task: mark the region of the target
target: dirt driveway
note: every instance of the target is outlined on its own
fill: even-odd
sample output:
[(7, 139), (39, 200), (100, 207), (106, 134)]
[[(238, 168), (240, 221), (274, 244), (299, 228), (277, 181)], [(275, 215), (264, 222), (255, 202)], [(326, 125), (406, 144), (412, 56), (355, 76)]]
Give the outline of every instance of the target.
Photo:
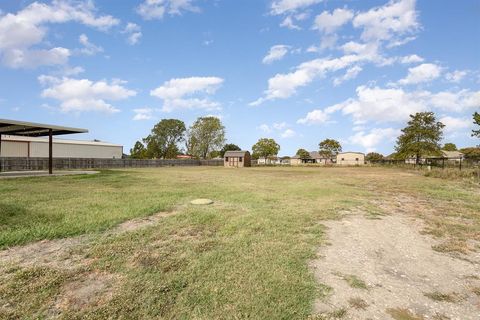
[[(311, 263), (318, 282), (327, 285), (324, 289), (325, 295), (315, 302), (314, 311), (317, 317), (321, 319), (340, 318), (347, 319), (455, 319), (463, 320), (480, 319), (480, 267), (478, 254), (452, 256), (432, 249), (438, 242), (428, 236), (421, 234), (424, 228), (422, 221), (407, 212), (400, 212), (390, 203), (383, 203), (384, 209), (390, 209), (391, 214), (383, 216), (369, 216), (360, 210), (345, 213), (344, 219), (326, 222), (329, 245), (320, 248), (317, 259)], [(396, 202), (402, 207), (414, 205), (411, 199), (396, 196)], [(409, 201), (409, 204), (401, 205), (403, 201)]]

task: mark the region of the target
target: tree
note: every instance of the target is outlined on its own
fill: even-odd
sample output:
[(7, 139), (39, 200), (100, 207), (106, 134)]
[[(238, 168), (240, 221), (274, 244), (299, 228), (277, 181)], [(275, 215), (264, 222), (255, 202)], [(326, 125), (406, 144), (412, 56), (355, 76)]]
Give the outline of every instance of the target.
[(325, 157), (330, 158), (342, 151), (342, 149), (341, 145), (337, 140), (331, 139), (326, 139), (319, 143), (319, 154), (320, 154)]
[(199, 117), (192, 125), (189, 129), (187, 135), (187, 152), (192, 155), (198, 158), (206, 159), (209, 155), (211, 151), (220, 149), (224, 145), (225, 139), (225, 128), (217, 117)]
[(136, 141), (136, 142), (133, 148), (131, 149), (130, 150), (130, 156), (134, 159), (143, 159), (147, 158), (145, 146), (140, 141)]
[(277, 142), (273, 139), (265, 138), (261, 138), (252, 147), (253, 154), (255, 159), (262, 158), (266, 158), (270, 156), (274, 156), (277, 155), (280, 149), (280, 145), (276, 143)]
[(220, 151), (220, 157), (222, 157), (223, 158), (226, 151), (240, 151), (241, 149), (240, 147), (234, 144), (225, 144), (221, 150)]
[[(480, 113), (476, 112), (473, 115), (474, 124), (480, 126)], [(480, 138), (480, 128), (477, 130), (472, 130), (472, 136)]]
[(465, 158), (468, 159), (480, 159), (480, 147), (469, 147), (461, 149), (460, 148), (460, 152), (463, 153)]
[(184, 122), (176, 119), (163, 119), (154, 126), (149, 136), (143, 139), (144, 143), (148, 146), (146, 152), (149, 158), (159, 158), (168, 159), (175, 158), (179, 153), (178, 144), (184, 140), (184, 134), (186, 130)]
[(310, 153), (306, 150), (302, 148), (297, 150), (296, 155), (300, 157), (302, 159), (309, 159), (310, 157)]
[(375, 152), (371, 152), (367, 154), (365, 158), (366, 161), (374, 162), (378, 162), (382, 160), (383, 160), (384, 156), (382, 154)]
[(453, 143), (445, 143), (442, 149), (442, 150), (449, 151), (456, 151), (458, 150), (456, 145)]
[(421, 112), (410, 116), (410, 121), (408, 121), (407, 126), (402, 130), (402, 134), (398, 137), (396, 149), (398, 155), (406, 158), (415, 156), (416, 162), (418, 164), (422, 156), (435, 155), (440, 155), (440, 140), (442, 140), (444, 124), (436, 120), (435, 116), (433, 112)]

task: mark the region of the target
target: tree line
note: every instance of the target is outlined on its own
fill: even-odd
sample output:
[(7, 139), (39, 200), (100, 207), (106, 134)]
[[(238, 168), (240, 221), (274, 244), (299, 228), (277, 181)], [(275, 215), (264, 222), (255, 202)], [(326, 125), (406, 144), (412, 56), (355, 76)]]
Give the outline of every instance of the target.
[(152, 128), (150, 134), (141, 141), (137, 141), (134, 146), (130, 151), (131, 158), (138, 159), (172, 159), (176, 158), (180, 155), (189, 155), (195, 158), (204, 159), (222, 157), (225, 152), (229, 150), (241, 150), (236, 144), (225, 144), (226, 140), (225, 136), (226, 134), (224, 126), (218, 118), (214, 117), (199, 117), (188, 129), (183, 121), (176, 119), (163, 119)]
[[(226, 145), (225, 128), (220, 119), (213, 117), (200, 117), (187, 129), (185, 123), (177, 119), (163, 119), (153, 127), (150, 134), (141, 141), (137, 141), (130, 151), (131, 157), (137, 159), (172, 159), (183, 154), (189, 155), (195, 158), (204, 159), (223, 157), (226, 151), (242, 150), (239, 146), (230, 143)], [(457, 151), (457, 146), (452, 143), (446, 143), (442, 146), (444, 124), (437, 120), (434, 112), (419, 112), (411, 116), (406, 127), (402, 129), (402, 133), (397, 139), (394, 153), (389, 157), (394, 159), (401, 160), (413, 157), (418, 164), (422, 157), (441, 156), (441, 150), (450, 151)], [(280, 150), (280, 145), (272, 138), (261, 138), (252, 147), (252, 158), (256, 159), (277, 156)], [(318, 151), (321, 156), (327, 158), (332, 158), (342, 151), (341, 143), (334, 139), (325, 139), (319, 143)], [(460, 149), (466, 158), (480, 158), (480, 146)], [(478, 128), (472, 130), (472, 136), (480, 138), (480, 113), (476, 112), (473, 115), (473, 122)], [(380, 161), (385, 158), (381, 153), (371, 152), (366, 155), (366, 161)], [(296, 155), (303, 159), (310, 159), (310, 153), (302, 148), (297, 150)]]

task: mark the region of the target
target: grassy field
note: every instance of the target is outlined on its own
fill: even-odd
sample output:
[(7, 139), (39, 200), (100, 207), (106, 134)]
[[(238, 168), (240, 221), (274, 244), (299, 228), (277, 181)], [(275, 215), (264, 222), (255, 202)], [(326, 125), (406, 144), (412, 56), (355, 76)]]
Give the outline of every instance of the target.
[[(467, 250), (469, 239), (480, 240), (480, 195), (478, 187), (409, 173), (400, 170), (379, 168), (269, 168), (231, 169), (209, 167), (171, 168), (104, 171), (99, 175), (31, 178), (0, 180), (0, 245), (2, 249), (46, 239), (64, 238), (87, 234), (91, 239), (71, 253), (81, 257), (80, 262), (68, 268), (51, 265), (0, 265), (0, 319), (60, 317), (67, 319), (100, 319), (113, 318), (136, 319), (154, 318), (177, 319), (303, 319), (311, 315), (313, 299), (325, 293), (326, 288), (316, 283), (308, 266), (318, 247), (326, 242), (322, 220), (339, 218), (344, 211), (361, 207), (373, 216), (386, 213), (374, 203), (400, 193), (408, 194), (440, 209), (421, 215), (428, 225), (427, 232), (444, 239), (443, 251)], [(103, 279), (108, 292), (94, 301), (75, 303), (75, 296), (68, 298), (68, 289), (89, 277)], [(129, 219), (151, 215), (163, 211), (173, 213), (151, 227), (106, 236), (104, 232)], [(216, 202), (210, 206), (191, 206), (188, 201), (196, 198), (210, 198)]]

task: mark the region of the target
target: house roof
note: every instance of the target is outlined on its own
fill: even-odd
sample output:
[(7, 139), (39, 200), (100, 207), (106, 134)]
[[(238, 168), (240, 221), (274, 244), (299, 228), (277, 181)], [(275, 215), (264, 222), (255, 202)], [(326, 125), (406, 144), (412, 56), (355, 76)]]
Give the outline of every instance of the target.
[(336, 155), (338, 155), (351, 153), (356, 154), (364, 155), (364, 153), (360, 152), (352, 152), (349, 151), (345, 152), (341, 152)]
[(226, 151), (224, 155), (226, 157), (236, 157), (245, 156), (245, 154), (249, 153), (249, 151), (243, 150), (241, 151)]
[(442, 153), (444, 157), (451, 159), (459, 159), (463, 157), (463, 153), (462, 153), (458, 151), (449, 151), (441, 150)]

